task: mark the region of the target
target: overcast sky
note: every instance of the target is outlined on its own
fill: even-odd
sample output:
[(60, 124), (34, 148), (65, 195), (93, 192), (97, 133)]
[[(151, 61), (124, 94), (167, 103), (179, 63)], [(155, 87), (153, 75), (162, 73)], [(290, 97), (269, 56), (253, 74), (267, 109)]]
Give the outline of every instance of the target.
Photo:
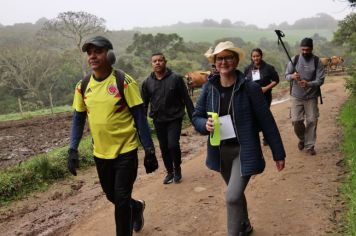
[(194, 22), (200, 22), (205, 19), (212, 19), (219, 22), (223, 19), (229, 19), (233, 22), (238, 21), (243, 21), (247, 24), (254, 24), (262, 28), (266, 27), (272, 23), (280, 24), (285, 21), (292, 25), (296, 20), (307, 17), (312, 17), (319, 13), (326, 13), (338, 20), (342, 19), (351, 12), (346, 0), (238, 0), (124, 0), (40, 0), (0, 0), (0, 23), (3, 25), (12, 25), (15, 23), (35, 23), (39, 18), (43, 17), (50, 19), (57, 17), (58, 13), (69, 11), (82, 11), (90, 13), (106, 20), (106, 25), (109, 30), (131, 29), (134, 27), (146, 27), (168, 25), (174, 24), (180, 21), (185, 23)]

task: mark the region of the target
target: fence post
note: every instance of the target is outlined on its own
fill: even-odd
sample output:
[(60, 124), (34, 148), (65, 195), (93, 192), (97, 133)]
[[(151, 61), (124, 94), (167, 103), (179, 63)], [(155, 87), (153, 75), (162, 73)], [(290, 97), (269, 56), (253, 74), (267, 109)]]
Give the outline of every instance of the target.
[(22, 98), (18, 97), (18, 102), (19, 108), (21, 115), (22, 118), (23, 116), (23, 112), (22, 108), (21, 99)]
[(50, 91), (49, 96), (50, 104), (51, 112), (52, 116), (54, 114), (53, 107), (52, 96)]

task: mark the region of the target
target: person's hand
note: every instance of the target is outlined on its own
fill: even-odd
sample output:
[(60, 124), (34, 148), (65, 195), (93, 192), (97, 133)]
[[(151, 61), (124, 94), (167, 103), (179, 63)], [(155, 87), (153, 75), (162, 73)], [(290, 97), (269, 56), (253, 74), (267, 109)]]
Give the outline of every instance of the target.
[(299, 80), (301, 81), (298, 81), (299, 86), (303, 88), (305, 88), (309, 87), (309, 85), (308, 81), (304, 80)]
[(155, 149), (153, 148), (149, 148), (145, 150), (144, 165), (147, 175), (149, 173), (151, 173), (158, 169), (158, 162), (155, 153)]
[(214, 120), (210, 117), (207, 119), (206, 126), (207, 131), (212, 132), (214, 129)]
[(266, 93), (268, 90), (267, 86), (263, 87), (261, 87), (263, 93)]
[(299, 73), (295, 72), (294, 74), (293, 72), (292, 78), (293, 80), (300, 81), (300, 77)]
[(276, 163), (277, 170), (280, 171), (284, 169), (285, 165), (285, 160), (278, 160), (280, 161), (275, 161)]
[(78, 151), (73, 149), (69, 149), (68, 151), (67, 164), (69, 172), (75, 176), (77, 175), (76, 169), (79, 168), (79, 158)]

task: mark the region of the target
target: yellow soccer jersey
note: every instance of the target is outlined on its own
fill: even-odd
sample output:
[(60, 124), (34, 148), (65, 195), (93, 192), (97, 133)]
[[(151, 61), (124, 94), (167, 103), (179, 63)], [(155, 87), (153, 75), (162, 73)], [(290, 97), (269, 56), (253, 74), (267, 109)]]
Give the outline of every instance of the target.
[(83, 97), (80, 90), (81, 82), (77, 84), (73, 103), (73, 107), (76, 111), (81, 112), (86, 111), (88, 116), (89, 126), (93, 140), (93, 153), (97, 158), (110, 159), (116, 158), (120, 154), (134, 150), (138, 147), (139, 142), (133, 117), (127, 107), (132, 107), (143, 103), (137, 83), (129, 75), (125, 74), (124, 85), (124, 91), (126, 103), (121, 97), (116, 84), (115, 71), (113, 71), (111, 75), (101, 82), (97, 81), (91, 76)]

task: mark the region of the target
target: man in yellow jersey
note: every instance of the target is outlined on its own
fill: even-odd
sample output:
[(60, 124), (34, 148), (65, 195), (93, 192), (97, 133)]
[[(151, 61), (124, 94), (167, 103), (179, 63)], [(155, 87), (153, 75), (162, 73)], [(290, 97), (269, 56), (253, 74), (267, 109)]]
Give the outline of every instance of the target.
[(88, 62), (93, 72), (85, 84), (85, 78), (79, 82), (76, 87), (73, 104), (74, 111), (68, 160), (68, 169), (75, 176), (79, 161), (77, 149), (81, 139), (87, 116), (93, 141), (93, 153), (100, 182), (108, 200), (115, 205), (116, 234), (122, 236), (131, 236), (133, 230), (139, 232), (144, 225), (143, 213), (146, 203), (142, 200), (134, 200), (131, 196), (134, 183), (137, 175), (138, 163), (137, 149), (140, 140), (145, 150), (144, 164), (147, 173), (155, 171), (158, 167), (153, 143), (150, 135), (150, 131), (144, 111), (143, 103), (137, 83), (128, 75), (122, 72), (123, 82), (122, 88), (123, 94), (120, 94), (118, 72), (111, 67), (115, 61), (115, 57), (111, 50), (113, 49), (112, 43), (104, 37), (96, 36), (86, 41), (81, 50), (87, 53)]

